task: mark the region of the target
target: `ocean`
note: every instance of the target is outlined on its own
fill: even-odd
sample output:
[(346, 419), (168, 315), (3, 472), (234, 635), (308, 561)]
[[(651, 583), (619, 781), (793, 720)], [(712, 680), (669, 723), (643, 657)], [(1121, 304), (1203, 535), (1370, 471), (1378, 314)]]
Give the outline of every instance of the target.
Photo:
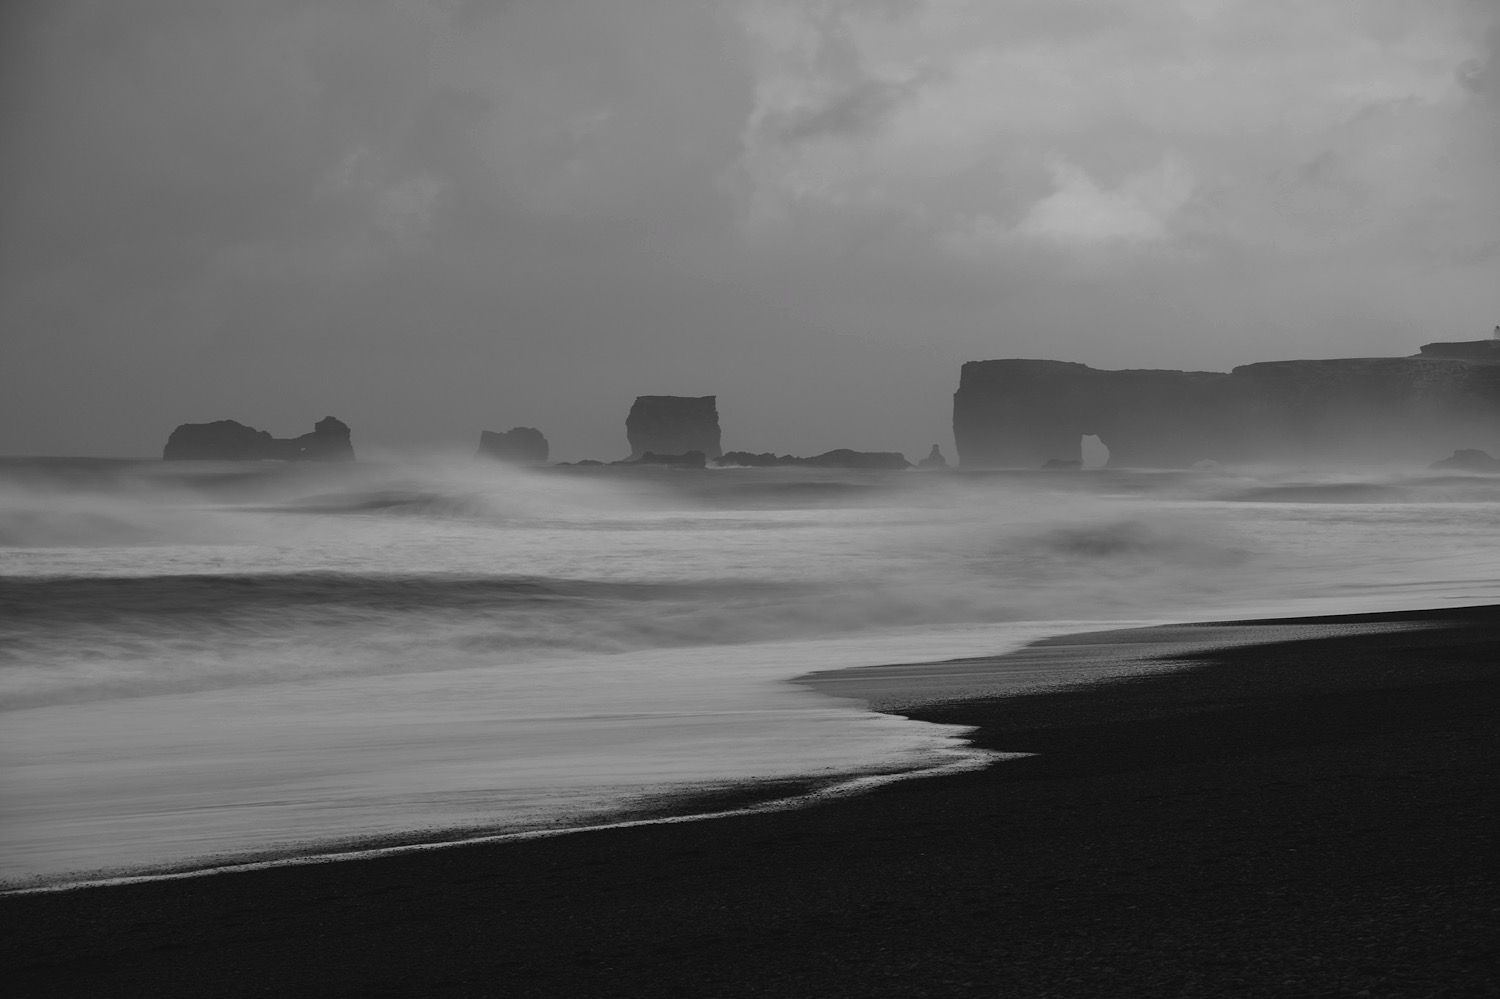
[(805, 469), (514, 468), (453, 457), (333, 465), (57, 459), (0, 459), (0, 882), (13, 887), (335, 853), (362, 847), (569, 828), (658, 812), (686, 796), (746, 786), (825, 790), (982, 762), (956, 729), (878, 714), (787, 681), (815, 670), (998, 654), (1045, 635), (1137, 624), (1478, 604), (1500, 600), (1500, 477), (1396, 469), (1019, 472), (863, 472)]

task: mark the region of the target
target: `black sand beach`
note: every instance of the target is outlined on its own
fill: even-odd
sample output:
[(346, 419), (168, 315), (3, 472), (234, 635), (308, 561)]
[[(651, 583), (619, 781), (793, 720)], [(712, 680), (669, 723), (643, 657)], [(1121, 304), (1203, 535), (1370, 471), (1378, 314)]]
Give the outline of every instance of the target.
[(814, 676), (806, 682), (928, 720), (977, 726), (978, 746), (1035, 755), (966, 774), (910, 781), (803, 810), (163, 882), (2, 898), (6, 977), (18, 996), (442, 995), (549, 996), (1479, 996), (1500, 994), (1495, 948), (1500, 911), (1494, 876), (1500, 607), (1319, 619), (1337, 627), (1314, 639), (1275, 621), (1217, 633), (1237, 645), (1188, 653), (1184, 669), (1005, 699), (986, 695), (986, 672), (1013, 670), (1028, 657), (1081, 656), (1105, 664), (1145, 643), (1158, 655), (1203, 646), (1203, 625), (1051, 641), (1006, 658), (921, 669), (894, 667)]

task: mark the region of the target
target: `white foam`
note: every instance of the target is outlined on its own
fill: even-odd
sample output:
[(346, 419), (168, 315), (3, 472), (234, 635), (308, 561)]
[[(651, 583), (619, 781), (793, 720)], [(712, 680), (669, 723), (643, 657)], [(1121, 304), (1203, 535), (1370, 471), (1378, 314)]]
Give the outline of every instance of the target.
[(1034, 754), (997, 752), (969, 747), (944, 750), (950, 761), (903, 772), (856, 776), (807, 793), (773, 799), (740, 808), (520, 831), (467, 835), (354, 849), (300, 853), (269, 859), (228, 862), (189, 869), (140, 874), (69, 879), (23, 887), (0, 889), (0, 896), (47, 893), (185, 879), (303, 865), (370, 859), (465, 846), (523, 841), (637, 827), (692, 822), (800, 808), (826, 801), (863, 793), (906, 779), (935, 777), (976, 770), (1004, 760), (1022, 758)]

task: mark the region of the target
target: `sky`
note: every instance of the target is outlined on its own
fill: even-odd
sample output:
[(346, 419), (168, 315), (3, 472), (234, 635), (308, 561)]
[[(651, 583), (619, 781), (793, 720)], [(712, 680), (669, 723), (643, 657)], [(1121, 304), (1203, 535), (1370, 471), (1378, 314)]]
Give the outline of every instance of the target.
[(810, 454), (838, 447), (923, 454), (934, 441), (951, 454), (951, 396), (964, 360), (1043, 356), (1105, 367), (1225, 368), (1268, 359), (1411, 354), (1424, 341), (1485, 338), (1500, 320), (1500, 0), (273, 0), (10, 0), (0, 23), (0, 454), (153, 455), (176, 424), (229, 418), (290, 437), (330, 414), (350, 424), (361, 455), (475, 448), (480, 430), (538, 426), (560, 459), (625, 457), (624, 418), (636, 394), (717, 395), (725, 448)]

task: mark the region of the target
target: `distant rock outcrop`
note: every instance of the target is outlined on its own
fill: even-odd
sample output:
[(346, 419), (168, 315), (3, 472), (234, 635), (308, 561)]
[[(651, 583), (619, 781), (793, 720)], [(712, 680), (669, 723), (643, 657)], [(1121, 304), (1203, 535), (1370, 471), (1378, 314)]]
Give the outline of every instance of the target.
[(677, 455), (700, 450), (709, 459), (721, 456), (721, 435), (716, 407), (716, 397), (641, 396), (636, 398), (627, 418), (626, 426), (632, 461), (639, 459), (648, 452), (660, 455)]
[(731, 451), (723, 454), (713, 462), (716, 466), (727, 467), (772, 467), (780, 465), (788, 465), (800, 463), (801, 459), (788, 455), (778, 456), (771, 452), (755, 453), (740, 451)]
[(807, 467), (861, 469), (904, 469), (912, 467), (902, 454), (894, 452), (860, 452), (847, 449), (838, 449), (810, 457), (800, 457), (789, 455), (775, 455), (771, 453), (727, 452), (715, 460), (714, 464), (721, 466), (766, 467), (800, 466)]
[(529, 427), (517, 427), (505, 432), (482, 431), (477, 456), (517, 464), (538, 464), (547, 462), (549, 452), (548, 442), (539, 430)]
[(1111, 467), (1188, 467), (1200, 461), (1412, 461), (1461, 441), (1500, 447), (1500, 365), (1425, 350), (1419, 357), (1276, 361), (1239, 366), (1228, 373), (1164, 370), (1103, 371), (1074, 362), (1020, 359), (969, 362), (963, 366), (959, 389), (954, 398), (954, 433), (962, 466), (1037, 468), (1050, 460), (1081, 461), (1083, 435), (1096, 435), (1109, 451)]
[(938, 444), (934, 444), (931, 449), (928, 455), (917, 463), (917, 468), (928, 469), (948, 468), (948, 462), (941, 452)]
[(802, 459), (802, 463), (812, 467), (887, 470), (898, 470), (912, 467), (903, 454), (896, 452), (861, 452), (848, 449), (836, 449), (808, 458)]
[(1485, 451), (1477, 449), (1458, 449), (1448, 458), (1434, 462), (1429, 467), (1435, 470), (1449, 470), (1487, 472), (1500, 472), (1500, 459), (1495, 458)]
[(327, 417), (315, 424), (315, 431), (290, 439), (278, 439), (265, 432), (228, 420), (178, 426), (172, 433), (163, 451), (163, 460), (231, 460), (352, 461), (355, 457), (350, 438), (350, 428), (336, 418)]
[(707, 457), (702, 451), (693, 450), (678, 454), (659, 454), (648, 451), (637, 458), (609, 463), (615, 465), (656, 465), (695, 468), (705, 468), (707, 464)]
[(288, 460), (355, 461), (351, 440), (351, 430), (346, 424), (330, 416), (316, 422), (314, 431), (281, 443), (289, 446)]

